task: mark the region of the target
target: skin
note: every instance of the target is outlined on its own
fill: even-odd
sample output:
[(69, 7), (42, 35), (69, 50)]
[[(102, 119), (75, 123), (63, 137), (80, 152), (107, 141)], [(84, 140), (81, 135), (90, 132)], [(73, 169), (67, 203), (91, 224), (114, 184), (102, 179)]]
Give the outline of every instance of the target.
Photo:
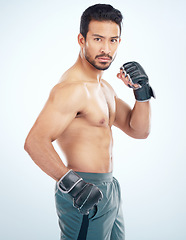
[[(80, 34), (78, 36), (78, 41), (80, 48), (80, 52), (77, 60), (74, 65), (63, 74), (58, 84), (54, 86), (44, 107), (30, 131), (25, 142), (25, 149), (37, 165), (47, 174), (57, 181), (70, 169), (74, 171), (104, 173), (111, 172), (113, 167), (112, 156), (112, 150), (113, 140), (111, 127), (114, 125), (130, 136), (134, 138), (142, 139), (148, 137), (150, 126), (150, 106), (149, 102), (136, 102), (132, 110), (123, 100), (119, 99), (112, 88), (102, 77), (104, 70), (98, 69), (107, 69), (116, 56), (117, 49), (121, 41), (119, 27), (116, 23), (109, 21), (104, 21), (100, 22), (92, 20), (89, 25), (89, 29), (86, 39)], [(60, 157), (55, 150), (52, 144), (55, 139), (66, 157), (67, 165), (65, 165)], [(120, 71), (116, 76), (127, 85), (130, 80)]]

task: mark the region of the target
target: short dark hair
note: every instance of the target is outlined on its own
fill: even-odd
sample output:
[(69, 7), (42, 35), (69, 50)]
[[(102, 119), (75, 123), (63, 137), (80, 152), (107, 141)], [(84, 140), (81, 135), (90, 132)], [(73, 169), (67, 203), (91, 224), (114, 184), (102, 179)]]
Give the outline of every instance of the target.
[(88, 7), (83, 13), (81, 17), (80, 26), (80, 32), (86, 40), (86, 38), (89, 26), (89, 24), (91, 20), (104, 21), (112, 21), (119, 25), (120, 31), (120, 35), (121, 33), (121, 26), (123, 17), (120, 11), (114, 8), (110, 5), (106, 4), (95, 4), (95, 5)]

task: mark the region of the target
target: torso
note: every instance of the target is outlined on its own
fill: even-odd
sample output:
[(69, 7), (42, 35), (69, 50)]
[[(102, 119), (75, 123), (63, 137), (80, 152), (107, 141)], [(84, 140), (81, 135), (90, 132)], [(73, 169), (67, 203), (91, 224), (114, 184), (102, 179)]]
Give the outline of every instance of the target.
[(99, 83), (93, 82), (82, 82), (82, 87), (86, 88), (85, 108), (82, 112), (78, 112), (75, 118), (65, 130), (57, 140), (58, 144), (66, 157), (67, 167), (73, 169), (74, 171), (87, 172), (95, 172), (104, 173), (112, 171), (112, 134), (111, 127), (115, 118), (115, 94), (110, 85), (103, 80)]

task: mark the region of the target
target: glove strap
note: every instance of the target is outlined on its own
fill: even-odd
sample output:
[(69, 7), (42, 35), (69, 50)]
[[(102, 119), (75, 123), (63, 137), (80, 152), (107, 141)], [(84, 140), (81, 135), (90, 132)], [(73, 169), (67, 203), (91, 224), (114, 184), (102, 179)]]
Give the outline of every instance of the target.
[(142, 87), (135, 90), (134, 88), (134, 94), (137, 101), (141, 102), (145, 102), (150, 100), (152, 96), (153, 97), (155, 98), (155, 95), (153, 90), (149, 84), (148, 83), (142, 86)]
[(82, 178), (76, 173), (71, 169), (72, 170), (70, 170), (57, 182), (57, 186), (61, 192), (65, 193), (69, 193), (81, 180), (82, 182)]

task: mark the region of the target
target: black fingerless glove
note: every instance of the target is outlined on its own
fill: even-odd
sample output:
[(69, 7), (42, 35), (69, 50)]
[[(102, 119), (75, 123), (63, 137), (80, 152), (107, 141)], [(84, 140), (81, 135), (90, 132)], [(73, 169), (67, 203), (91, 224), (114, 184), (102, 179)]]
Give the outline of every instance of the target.
[(97, 205), (100, 200), (102, 200), (103, 196), (102, 192), (95, 185), (90, 183), (86, 183), (77, 173), (72, 170), (70, 170), (58, 181), (57, 185), (60, 191), (64, 193), (68, 193), (73, 199), (73, 206), (77, 208), (80, 212), (80, 213), (84, 215), (88, 215), (90, 210), (96, 205)]
[(137, 88), (133, 88), (136, 100), (142, 102), (147, 101), (151, 99), (151, 97), (154, 97), (155, 99), (155, 95), (149, 83), (148, 77), (144, 70), (139, 63), (135, 62), (127, 62), (129, 63), (125, 63), (121, 68), (123, 71), (124, 72), (129, 75), (130, 79), (131, 79), (133, 84), (137, 84), (140, 86)]

